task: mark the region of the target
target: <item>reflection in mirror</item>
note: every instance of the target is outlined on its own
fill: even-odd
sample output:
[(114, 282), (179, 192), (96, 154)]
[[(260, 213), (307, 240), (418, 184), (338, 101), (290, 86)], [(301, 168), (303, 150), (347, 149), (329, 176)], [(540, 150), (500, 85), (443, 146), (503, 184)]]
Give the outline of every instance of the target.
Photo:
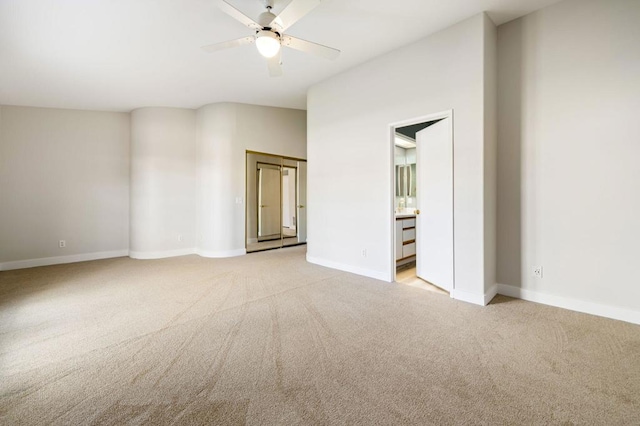
[(415, 198), (416, 196), (416, 164), (414, 163), (410, 164), (409, 173), (410, 171), (409, 187), (408, 196), (411, 197)]
[(402, 165), (396, 165), (396, 196), (403, 197), (407, 195), (406, 189), (407, 185), (406, 178), (406, 166)]
[(280, 166), (258, 163), (257, 167), (258, 197), (258, 241), (264, 241), (280, 239), (280, 216), (281, 206), (280, 201), (281, 197), (280, 190), (280, 178), (281, 170)]
[(284, 241), (283, 244), (286, 245), (292, 241), (297, 243), (297, 204), (296, 195), (297, 173), (297, 169), (293, 167), (283, 167), (282, 172), (282, 233)]

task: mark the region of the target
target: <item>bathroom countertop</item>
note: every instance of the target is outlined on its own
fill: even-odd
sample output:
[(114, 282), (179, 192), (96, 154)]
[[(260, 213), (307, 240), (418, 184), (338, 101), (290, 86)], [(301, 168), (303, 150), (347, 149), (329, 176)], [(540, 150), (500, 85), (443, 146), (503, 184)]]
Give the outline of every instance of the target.
[(404, 214), (396, 214), (395, 217), (397, 219), (414, 218), (417, 216), (414, 214), (405, 213), (407, 214), (402, 213)]

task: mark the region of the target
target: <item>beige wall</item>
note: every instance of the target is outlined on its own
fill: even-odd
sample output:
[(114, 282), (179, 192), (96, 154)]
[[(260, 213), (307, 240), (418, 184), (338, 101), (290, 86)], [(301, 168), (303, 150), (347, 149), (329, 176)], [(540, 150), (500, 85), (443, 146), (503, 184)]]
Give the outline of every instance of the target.
[[(22, 107), (0, 107), (0, 270), (124, 255), (141, 258), (156, 258), (197, 252), (205, 256), (226, 256), (243, 254), (245, 245), (245, 149), (306, 158), (306, 111), (239, 104), (214, 104), (195, 110), (176, 108), (142, 108), (129, 113), (96, 112)], [(66, 240), (67, 248), (58, 248), (58, 240)]]
[[(0, 111), (0, 263), (54, 257), (107, 252), (122, 252), (125, 256), (129, 243), (129, 114), (7, 106), (1, 106)], [(58, 240), (66, 240), (66, 248), (58, 248)]]
[[(640, 271), (636, 268), (640, 235), (640, 121), (637, 116), (640, 110), (640, 3), (636, 0), (568, 0), (499, 27), (498, 38), (499, 79), (498, 232), (498, 281), (546, 300), (574, 300), (586, 306), (600, 305), (640, 312)], [(543, 279), (533, 277), (533, 266), (543, 266)]]

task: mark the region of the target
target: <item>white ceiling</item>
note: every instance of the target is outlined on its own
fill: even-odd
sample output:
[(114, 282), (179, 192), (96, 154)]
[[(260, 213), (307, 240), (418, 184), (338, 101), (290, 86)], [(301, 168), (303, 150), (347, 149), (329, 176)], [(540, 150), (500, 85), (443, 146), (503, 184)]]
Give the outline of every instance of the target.
[[(500, 24), (558, 1), (552, 0), (327, 0), (288, 30), (288, 34), (340, 49), (341, 57), (333, 62), (286, 48), (283, 54), (284, 78), (269, 78), (265, 62), (252, 45), (210, 54), (201, 51), (200, 46), (250, 35), (250, 30), (216, 8), (214, 0), (0, 0), (0, 104), (99, 110), (129, 111), (142, 106), (166, 106), (196, 108), (205, 104), (227, 101), (306, 109), (306, 90), (313, 84), (394, 49), (412, 42), (483, 11)], [(263, 11), (259, 0), (228, 0), (254, 19)], [(281, 11), (291, 0), (275, 0), (274, 13)]]

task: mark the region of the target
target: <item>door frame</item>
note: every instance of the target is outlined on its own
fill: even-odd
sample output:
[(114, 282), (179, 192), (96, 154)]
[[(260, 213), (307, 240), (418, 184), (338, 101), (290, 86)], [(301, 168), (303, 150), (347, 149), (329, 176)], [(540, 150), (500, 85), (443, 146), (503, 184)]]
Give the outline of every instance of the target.
[[(452, 234), (453, 242), (453, 280), (450, 295), (452, 295), (456, 286), (455, 283), (455, 255), (456, 251), (455, 238), (455, 155), (455, 146), (454, 123), (454, 110), (450, 109), (439, 112), (391, 123), (389, 125), (388, 132), (390, 152), (391, 190), (389, 200), (389, 209), (391, 217), (389, 232), (390, 238), (390, 247), (391, 282), (396, 282), (396, 248), (395, 193), (396, 182), (395, 163), (395, 128), (418, 124), (430, 121), (449, 118), (450, 132), (452, 140), (452, 158), (453, 186), (452, 190), (454, 193), (452, 210), (453, 214), (453, 230)], [(418, 163), (416, 167), (420, 167)]]

